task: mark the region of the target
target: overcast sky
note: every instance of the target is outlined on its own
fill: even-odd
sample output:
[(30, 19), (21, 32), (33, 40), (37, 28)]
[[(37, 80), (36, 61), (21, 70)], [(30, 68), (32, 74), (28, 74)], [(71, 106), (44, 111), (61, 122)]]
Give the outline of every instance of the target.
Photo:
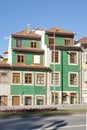
[(49, 29), (55, 26), (59, 27), (68, 31), (72, 31), (76, 32), (75, 39), (78, 40), (83, 37), (86, 36), (87, 36), (87, 0), (0, 0), (0, 55), (3, 55), (3, 52), (8, 49), (9, 37), (10, 34), (23, 30), (26, 28), (27, 24), (30, 24), (31, 28), (31, 29), (39, 27), (40, 28)]

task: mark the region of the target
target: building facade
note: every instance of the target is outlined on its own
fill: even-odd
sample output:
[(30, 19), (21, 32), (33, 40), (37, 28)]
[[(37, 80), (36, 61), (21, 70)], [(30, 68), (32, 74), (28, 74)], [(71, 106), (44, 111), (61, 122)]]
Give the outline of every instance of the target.
[[(8, 49), (8, 64), (10, 67), (9, 71), (10, 75), (10, 81), (8, 85), (8, 94), (10, 98), (10, 103), (8, 103), (8, 105), (13, 106), (19, 106), (46, 105), (52, 105), (65, 104), (63, 103), (70, 104), (79, 104), (80, 102), (81, 93), (80, 76), (80, 56), (81, 48), (77, 46), (74, 46), (74, 34), (73, 32), (69, 32), (60, 28), (56, 27), (54, 27), (48, 30), (43, 30), (45, 29), (38, 28), (32, 31), (30, 31), (30, 26), (26, 26), (28, 27), (24, 30), (10, 35), (10, 37)], [(0, 68), (1, 72), (2, 68)]]
[(84, 104), (85, 103), (86, 105), (87, 101), (87, 37), (82, 37), (80, 40), (79, 39), (77, 43), (79, 44), (79, 47), (80, 45), (82, 49), (81, 58), (81, 90), (82, 88), (81, 92), (82, 91), (81, 95), (82, 99), (81, 97), (82, 101), (80, 101)]

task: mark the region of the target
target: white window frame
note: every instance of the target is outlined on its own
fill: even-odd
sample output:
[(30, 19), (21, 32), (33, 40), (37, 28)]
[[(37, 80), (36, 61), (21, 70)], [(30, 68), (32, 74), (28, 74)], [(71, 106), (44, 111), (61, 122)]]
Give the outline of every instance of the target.
[(43, 98), (44, 102), (43, 100), (43, 105), (45, 105), (45, 95), (36, 95), (35, 98), (35, 105), (37, 105), (37, 97), (43, 97)]
[(87, 83), (87, 70), (83, 70), (83, 82)]
[(59, 84), (58, 85), (52, 84), (51, 80), (52, 82), (52, 73), (50, 75), (50, 80), (51, 78), (50, 85), (53, 86), (60, 86), (60, 72), (58, 71), (57, 71), (53, 72), (54, 73), (58, 73), (59, 75)]
[[(42, 72), (37, 72), (35, 75), (35, 82), (36, 86), (45, 86), (46, 84), (46, 74), (44, 72), (40, 73)], [(44, 76), (44, 84), (37, 84), (37, 74), (43, 74)]]
[[(68, 86), (73, 87), (78, 87), (78, 72), (69, 72), (68, 75)], [(71, 85), (70, 82), (70, 74), (76, 74), (77, 76), (77, 84), (75, 85)]]
[[(78, 52), (74, 51), (69, 51), (68, 58), (68, 64), (71, 65), (78, 65)], [(77, 59), (77, 63), (70, 63), (70, 53), (72, 53), (75, 52), (77, 57), (76, 61)]]
[(52, 51), (55, 51), (53, 52), (57, 51), (58, 52), (58, 56), (59, 62), (55, 62), (55, 65), (56, 64), (60, 64), (60, 51), (58, 50), (51, 50), (51, 54), (50, 63), (53, 64), (54, 64), (54, 62), (52, 62)]

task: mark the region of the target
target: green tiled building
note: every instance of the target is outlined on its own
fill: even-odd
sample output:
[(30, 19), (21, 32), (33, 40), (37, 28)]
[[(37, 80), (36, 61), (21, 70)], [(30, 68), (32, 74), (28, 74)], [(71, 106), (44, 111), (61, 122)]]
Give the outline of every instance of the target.
[(21, 31), (10, 35), (9, 45), (8, 52), (8, 62), (11, 66), (11, 90), (10, 90), (12, 102), (11, 103), (12, 106), (17, 106), (38, 105), (51, 105), (56, 104), (56, 105), (65, 103), (70, 104), (76, 104), (80, 103), (80, 95), (81, 91), (80, 84), (80, 51), (81, 51), (80, 47), (74, 46), (74, 33), (55, 27), (49, 30), (45, 31), (44, 29), (38, 28), (33, 31), (30, 31), (30, 27), (28, 25), (26, 29), (26, 30)]

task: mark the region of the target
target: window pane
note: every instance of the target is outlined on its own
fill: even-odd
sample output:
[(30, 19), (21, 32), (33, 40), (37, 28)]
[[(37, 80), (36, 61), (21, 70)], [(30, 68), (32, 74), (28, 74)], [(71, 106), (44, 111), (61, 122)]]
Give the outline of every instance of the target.
[(70, 63), (72, 63), (76, 64), (77, 62), (77, 53), (73, 52), (71, 52), (70, 55)]
[(77, 85), (77, 74), (70, 74), (70, 85)]
[(15, 84), (19, 84), (20, 82), (20, 73), (13, 73), (13, 83)]
[(44, 74), (37, 74), (37, 84), (44, 84)]

